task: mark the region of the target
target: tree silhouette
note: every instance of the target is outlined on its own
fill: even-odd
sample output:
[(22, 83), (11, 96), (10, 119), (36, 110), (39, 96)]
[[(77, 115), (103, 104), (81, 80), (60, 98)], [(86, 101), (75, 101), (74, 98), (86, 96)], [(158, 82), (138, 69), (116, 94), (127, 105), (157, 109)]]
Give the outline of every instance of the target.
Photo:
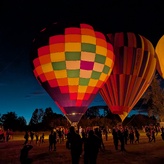
[(8, 112), (7, 114), (3, 114), (0, 118), (0, 122), (2, 123), (5, 130), (10, 129), (12, 129), (13, 131), (20, 130), (24, 130), (22, 129), (26, 127), (26, 122), (24, 118), (25, 117), (17, 117), (16, 113), (14, 112)]
[(46, 108), (44, 114), (42, 118), (42, 125), (43, 129), (47, 130), (45, 129), (49, 130), (52, 129), (54, 118), (54, 114), (52, 110), (52, 108), (48, 107), (50, 108)]
[(144, 105), (145, 104), (147, 105), (148, 113), (149, 116), (153, 116), (153, 115), (159, 119), (160, 120), (164, 119), (164, 91), (161, 86), (161, 81), (158, 77), (158, 75), (156, 75), (148, 89), (143, 96), (144, 101)]
[(32, 130), (38, 131), (40, 129), (40, 125), (42, 121), (43, 115), (44, 117), (44, 113), (43, 109), (35, 109), (30, 120), (29, 124), (29, 128)]
[(24, 131), (27, 127), (25, 118), (21, 116), (22, 117), (18, 117), (17, 120), (17, 126), (19, 127), (19, 131)]

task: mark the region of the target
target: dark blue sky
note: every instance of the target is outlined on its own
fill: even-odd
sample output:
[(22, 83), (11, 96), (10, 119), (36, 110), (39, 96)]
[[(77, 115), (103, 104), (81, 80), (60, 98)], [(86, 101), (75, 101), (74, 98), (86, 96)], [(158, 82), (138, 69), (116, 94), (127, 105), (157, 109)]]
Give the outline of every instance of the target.
[[(158, 40), (164, 33), (164, 11), (162, 7), (162, 1), (155, 0), (155, 2), (143, 0), (125, 1), (116, 0), (100, 1), (95, 1), (61, 0), (55, 5), (53, 1), (33, 0), (34, 1), (26, 0), (5, 0), (0, 2), (0, 113), (2, 114), (13, 111), (19, 116), (24, 116), (28, 123), (32, 115), (32, 112), (37, 108), (47, 109), (45, 108), (50, 107), (57, 113), (61, 113), (51, 98), (39, 84), (33, 75), (29, 57), (31, 51), (32, 41), (40, 30), (45, 27), (50, 23), (67, 20), (65, 21), (79, 21), (93, 25), (98, 30), (107, 33), (125, 31), (135, 32), (144, 36), (152, 42), (155, 47)], [(101, 97), (98, 95), (91, 105), (103, 105), (105, 104)]]

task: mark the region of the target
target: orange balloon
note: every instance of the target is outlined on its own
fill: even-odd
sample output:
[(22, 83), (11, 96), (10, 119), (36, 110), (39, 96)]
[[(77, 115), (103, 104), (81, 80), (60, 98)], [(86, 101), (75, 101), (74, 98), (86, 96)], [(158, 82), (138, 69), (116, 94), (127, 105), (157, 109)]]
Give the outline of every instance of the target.
[(164, 79), (164, 34), (159, 40), (155, 48), (155, 52), (157, 57), (157, 70), (161, 77)]
[(109, 34), (107, 35), (113, 45), (114, 49), (115, 57), (115, 61), (113, 69), (111, 74), (104, 86), (100, 89), (100, 93), (102, 97), (108, 106), (112, 113), (117, 114), (124, 120), (131, 110), (136, 104), (146, 90), (150, 84), (154, 76), (156, 68), (156, 59), (154, 53), (154, 48), (151, 42), (143, 36), (129, 32), (127, 33), (119, 32), (121, 33)]

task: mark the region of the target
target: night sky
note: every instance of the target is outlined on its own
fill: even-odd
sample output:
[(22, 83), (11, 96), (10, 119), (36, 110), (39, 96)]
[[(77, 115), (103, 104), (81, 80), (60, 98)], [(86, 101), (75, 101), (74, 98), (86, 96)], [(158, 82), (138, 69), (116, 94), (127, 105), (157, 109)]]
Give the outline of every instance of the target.
[[(40, 30), (52, 23), (63, 21), (78, 21), (92, 25), (97, 31), (101, 31), (105, 34), (115, 32), (134, 32), (144, 36), (152, 42), (154, 46), (158, 43), (157, 42), (164, 33), (164, 12), (162, 2), (158, 0), (154, 1), (138, 0), (131, 0), (127, 1), (113, 0), (97, 1), (59, 0), (61, 1), (25, 0), (2, 0), (0, 3), (0, 114), (4, 114), (8, 112), (14, 112), (19, 116), (23, 116), (28, 124), (33, 112), (36, 108), (41, 108), (44, 110), (48, 107), (52, 108), (54, 112), (62, 114), (61, 113), (60, 109), (56, 106), (51, 98), (37, 81), (34, 76), (32, 70), (31, 62), (29, 57), (31, 52), (32, 45), (32, 41)], [(95, 105), (106, 105), (99, 94), (90, 106)]]

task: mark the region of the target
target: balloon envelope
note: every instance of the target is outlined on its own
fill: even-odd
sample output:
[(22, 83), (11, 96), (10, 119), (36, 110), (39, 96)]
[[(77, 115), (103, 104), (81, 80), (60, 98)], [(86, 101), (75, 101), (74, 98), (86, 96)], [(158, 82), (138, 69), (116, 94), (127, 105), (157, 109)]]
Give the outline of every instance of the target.
[(52, 26), (48, 28), (43, 29), (38, 36), (34, 41), (34, 51), (32, 55), (32, 60), (34, 69), (33, 70), (35, 76), (43, 87), (45, 89), (55, 102), (66, 117), (71, 123), (79, 121), (82, 116), (86, 111), (89, 105), (96, 95), (99, 90), (107, 80), (112, 70), (114, 63), (114, 59), (113, 46), (106, 40), (107, 38), (100, 32), (95, 31), (91, 25), (85, 24), (81, 24), (64, 27), (57, 23)]
[(125, 33), (119, 32), (121, 33), (107, 34), (114, 48), (115, 58), (115, 63), (111, 74), (105, 85), (100, 89), (100, 93), (103, 98), (108, 106), (112, 113), (120, 115), (121, 119), (124, 120), (125, 118), (137, 102), (141, 97), (151, 82), (154, 76), (156, 64), (156, 60), (154, 56), (154, 48), (149, 40), (144, 37), (143, 36), (128, 32), (129, 33)]
[(164, 34), (159, 40), (155, 48), (155, 50), (157, 58), (157, 70), (161, 77), (164, 79)]

